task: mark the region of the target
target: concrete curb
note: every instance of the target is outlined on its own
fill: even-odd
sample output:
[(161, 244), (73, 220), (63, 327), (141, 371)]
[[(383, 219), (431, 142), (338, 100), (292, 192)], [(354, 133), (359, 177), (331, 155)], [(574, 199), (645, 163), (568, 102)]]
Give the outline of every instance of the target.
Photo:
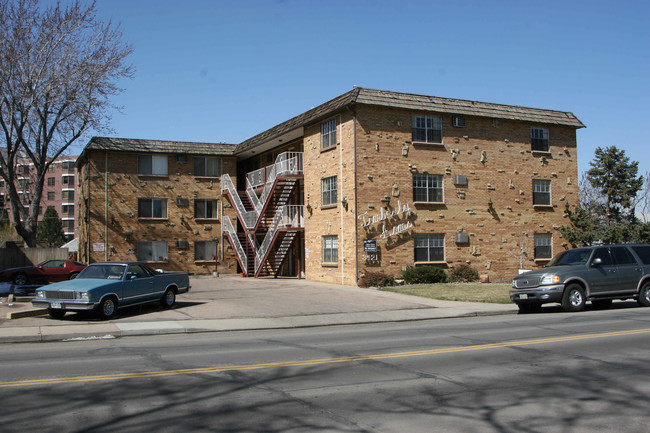
[(265, 318), (207, 319), (172, 321), (107, 323), (95, 324), (63, 325), (27, 327), (0, 328), (0, 343), (43, 342), (83, 339), (105, 339), (138, 336), (182, 334), (213, 332), (250, 331), (272, 329), (292, 329), (316, 327), (405, 322), (442, 319), (515, 314), (514, 310), (472, 311), (464, 311), (446, 312), (434, 308), (423, 310), (407, 310), (355, 313), (345, 313)]
[(27, 310), (12, 312), (7, 313), (6, 318), (10, 320), (22, 318), (27, 317), (35, 317), (45, 315), (47, 314), (47, 309), (30, 309), (32, 310)]

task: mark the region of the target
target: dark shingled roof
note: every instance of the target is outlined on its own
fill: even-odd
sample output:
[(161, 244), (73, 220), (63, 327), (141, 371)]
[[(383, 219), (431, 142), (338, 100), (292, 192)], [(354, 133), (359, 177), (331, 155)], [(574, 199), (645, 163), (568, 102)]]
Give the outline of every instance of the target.
[(326, 117), (349, 105), (360, 104), (391, 107), (420, 111), (424, 111), (524, 121), (542, 124), (552, 124), (582, 128), (586, 126), (576, 116), (569, 112), (524, 107), (421, 95), (361, 88), (356, 88), (300, 115), (288, 120), (241, 143), (237, 148), (237, 152), (247, 150), (290, 131)]
[(93, 137), (85, 147), (79, 159), (80, 161), (84, 157), (87, 152), (94, 150), (125, 152), (156, 153), (179, 154), (204, 155), (213, 155), (228, 156), (233, 155), (236, 145), (232, 144), (218, 143), (204, 143), (156, 140), (134, 139), (99, 137)]

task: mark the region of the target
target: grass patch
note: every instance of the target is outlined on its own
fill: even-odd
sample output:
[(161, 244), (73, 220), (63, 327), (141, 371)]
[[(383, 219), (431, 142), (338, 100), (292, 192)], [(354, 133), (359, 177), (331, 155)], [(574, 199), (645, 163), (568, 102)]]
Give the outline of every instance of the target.
[(435, 284), (425, 284), (385, 287), (380, 290), (434, 299), (451, 301), (478, 302), (504, 304), (510, 304), (509, 292), (511, 288), (511, 284), (477, 283), (437, 283)]

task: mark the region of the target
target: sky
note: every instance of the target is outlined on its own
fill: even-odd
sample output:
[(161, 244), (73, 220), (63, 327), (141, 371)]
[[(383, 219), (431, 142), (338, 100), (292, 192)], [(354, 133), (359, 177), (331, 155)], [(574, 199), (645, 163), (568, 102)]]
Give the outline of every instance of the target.
[[(639, 175), (650, 171), (650, 121), (650, 2), (638, 0), (601, 1), (466, 0), (462, 1), (370, 0), (96, 0), (97, 17), (120, 25), (124, 39), (136, 49), (130, 59), (136, 70), (135, 78), (118, 83), (125, 91), (111, 101), (123, 109), (112, 113), (112, 132), (99, 134), (125, 138), (238, 143), (352, 89), (356, 86), (377, 89), (573, 112), (588, 127), (577, 131), (579, 173), (589, 169), (596, 147), (618, 146), (631, 160), (639, 162)], [(77, 143), (70, 153), (79, 153), (88, 140)]]

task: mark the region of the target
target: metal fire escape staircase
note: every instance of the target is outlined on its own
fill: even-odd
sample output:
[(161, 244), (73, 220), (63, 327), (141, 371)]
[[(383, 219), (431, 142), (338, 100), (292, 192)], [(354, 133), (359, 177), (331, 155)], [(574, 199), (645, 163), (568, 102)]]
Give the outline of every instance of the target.
[[(246, 276), (277, 275), (279, 270), (299, 231), (304, 230), (304, 205), (287, 205), (295, 190), (299, 180), (303, 175), (303, 154), (298, 152), (286, 152), (278, 155), (274, 164), (252, 172), (246, 176), (246, 191), (237, 191), (229, 175), (225, 173), (222, 177), (222, 194), (228, 197), (235, 210), (243, 232), (238, 233), (228, 218), (223, 218), (222, 231), (236, 252), (236, 256), (242, 270)], [(264, 237), (261, 243), (257, 242), (257, 235), (264, 233)], [(261, 187), (261, 194), (257, 195)]]

